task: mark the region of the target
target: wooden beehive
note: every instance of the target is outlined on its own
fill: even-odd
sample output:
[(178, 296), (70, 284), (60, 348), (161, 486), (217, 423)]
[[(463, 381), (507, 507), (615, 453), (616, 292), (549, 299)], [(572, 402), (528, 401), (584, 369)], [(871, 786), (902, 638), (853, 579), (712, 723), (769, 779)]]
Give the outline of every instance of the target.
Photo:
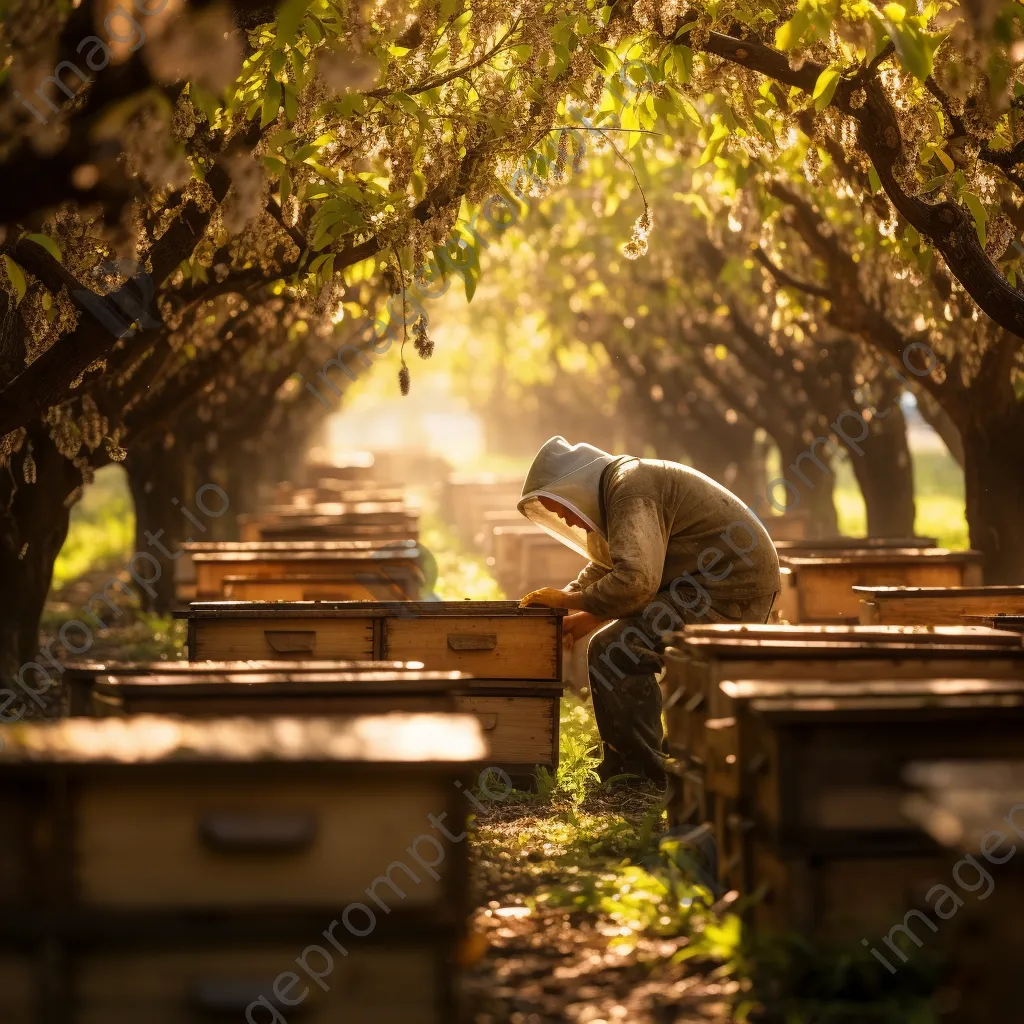
[(997, 614), (993, 615), (972, 615), (968, 614), (963, 616), (963, 622), (967, 625), (976, 625), (1024, 634), (1024, 615)]
[[(26, 967), (29, 984), (12, 983), (15, 1017), (4, 989), (5, 1020), (19, 1024), (185, 1022), (243, 1015), (281, 972), (298, 971), (309, 1000), (287, 1013), (306, 1020), (444, 1024), (456, 1018), (449, 961), (463, 931), (468, 905), (466, 848), (460, 837), (471, 805), (460, 789), (473, 782), (484, 748), (476, 721), (457, 715), (390, 715), (346, 718), (193, 721), (149, 716), (14, 726), (1, 729), (0, 778), (5, 827), (0, 835), (0, 860), (6, 873), (0, 929), (0, 978)], [(328, 961), (306, 953), (312, 942), (331, 950), (325, 929), (344, 950)], [(295, 962), (298, 956), (329, 982), (326, 992)]]
[(355, 540), (388, 541), (418, 538), (419, 513), (400, 502), (379, 503), (363, 502), (340, 503), (321, 503), (308, 508), (272, 506), (256, 517), (239, 517), (241, 537), (243, 542), (314, 540)]
[[(254, 674), (281, 671), (283, 663), (279, 660), (271, 661), (245, 660), (192, 662), (180, 660), (172, 661), (129, 662), (125, 661), (70, 662), (65, 665), (62, 680), (68, 692), (68, 715), (92, 715), (92, 688), (98, 678), (114, 676), (144, 676), (157, 675), (168, 678), (200, 678), (205, 675), (214, 676), (226, 674), (249, 673)], [(367, 661), (305, 661), (301, 663), (301, 670), (310, 674), (328, 675), (339, 672), (354, 673), (423, 670), (420, 662)]]
[(181, 715), (190, 717), (295, 715), (314, 716), (456, 711), (477, 718), (488, 747), (487, 764), (502, 768), (517, 781), (531, 781), (538, 764), (553, 769), (558, 761), (557, 732), (561, 687), (555, 684), (511, 685), (506, 681), (478, 680), (459, 672), (433, 672), (377, 663), (265, 662), (258, 669), (238, 665), (211, 672), (208, 667), (219, 663), (184, 662), (187, 671), (166, 671), (160, 666), (126, 668), (115, 663), (92, 675), (78, 674), (73, 683), (73, 713), (99, 717), (138, 714)]
[(885, 624), (960, 625), (966, 615), (1024, 614), (1024, 586), (981, 586), (936, 588), (914, 587), (854, 587), (860, 599), (860, 618), (863, 623)]
[(932, 537), (860, 537), (837, 536), (833, 537), (791, 539), (785, 540), (772, 538), (778, 553), (787, 555), (840, 553), (848, 551), (877, 550), (919, 550), (939, 547), (937, 539)]
[(522, 490), (522, 479), (518, 477), (488, 475), (472, 475), (454, 474), (449, 478), (446, 489), (445, 504), (448, 518), (464, 541), (469, 544), (482, 545), (484, 540), (485, 514), (489, 512), (515, 512)]
[(407, 597), (418, 596), (423, 580), (418, 564), (420, 550), (413, 540), (363, 541), (228, 542), (194, 543), (186, 546), (196, 571), (196, 596), (198, 600), (217, 599), (222, 596), (225, 577), (278, 578), (286, 576), (355, 577), (369, 586), (380, 587), (387, 596), (398, 586)]
[(420, 662), (428, 671), (465, 672), (474, 678), (457, 697), (457, 708), (480, 717), (494, 759), (518, 780), (531, 778), (537, 765), (553, 768), (558, 762), (559, 707), (561, 695), (562, 620), (565, 611), (543, 608), (519, 608), (516, 602), (437, 602), (197, 603), (178, 615), (188, 619), (188, 649), (191, 660), (274, 659), (300, 662), (307, 659), (385, 659)]
[(515, 601), (441, 601), (433, 602), (198, 602), (176, 616), (188, 619), (188, 648), (190, 660), (337, 659), (419, 661), (429, 670), (463, 671), (487, 679), (559, 681), (561, 677), (561, 624), (565, 611), (540, 607), (520, 608)]
[(951, 551), (939, 548), (919, 549), (870, 549), (850, 550), (832, 555), (780, 555), (780, 565), (791, 570), (791, 582), (795, 596), (795, 606), (787, 610), (789, 622), (817, 624), (851, 624), (859, 621), (859, 595), (852, 589), (857, 586), (905, 586), (938, 587), (980, 585), (982, 555), (973, 551)]
[[(950, 961), (955, 965), (959, 1002), (955, 1024), (987, 1024), (1004, 1014), (1005, 1008), (1016, 1001), (1022, 931), (1020, 915), (1006, 913), (1006, 908), (1024, 906), (1024, 856), (1019, 845), (1020, 829), (1024, 828), (1024, 764), (1019, 755), (1012, 760), (987, 759), (975, 761), (947, 759), (912, 763), (904, 775), (913, 792), (904, 802), (902, 809), (938, 842), (951, 849), (949, 861), (968, 854), (990, 874), (993, 898), (979, 899), (964, 895), (965, 904), (951, 921), (941, 924), (945, 930), (953, 930)], [(988, 885), (979, 876), (978, 898)], [(950, 869), (946, 884), (957, 885)], [(975, 874), (968, 866), (968, 880)]]
[(585, 558), (550, 535), (529, 523), (519, 525), (494, 527), (492, 533), (493, 569), (496, 579), (507, 596), (520, 596), (545, 586), (560, 589), (577, 577), (588, 562)]
[(245, 576), (225, 576), (222, 581), (222, 592), (219, 596), (227, 600), (244, 601), (342, 601), (401, 600), (407, 597), (407, 581), (394, 581), (359, 573), (343, 576), (290, 575), (278, 577), (261, 578)]
[(905, 810), (905, 770), (912, 761), (941, 757), (958, 760), (1010, 757), (1024, 749), (1024, 679), (943, 679), (932, 676), (918, 681), (874, 679), (838, 684), (830, 680), (725, 681), (720, 687), (725, 715), (710, 721), (712, 738), (705, 775), (713, 795), (723, 885), (748, 893), (766, 884), (768, 897), (753, 907), (752, 919), (760, 930), (795, 930), (819, 938), (864, 934), (870, 928), (887, 932), (938, 878), (947, 860)]
[(721, 705), (720, 683), (730, 679), (765, 680), (827, 679), (837, 684), (874, 678), (919, 680), (933, 678), (976, 677), (1024, 679), (1024, 648), (1018, 635), (980, 627), (810, 626), (725, 625), (689, 626), (667, 647), (662, 685), (669, 750), (681, 766), (689, 766), (683, 783), (673, 795), (670, 816), (676, 823), (707, 812), (702, 767), (708, 757), (708, 744), (714, 740), (706, 722), (727, 717)]
[(115, 664), (90, 679), (79, 677), (75, 685), (88, 691), (84, 698), (79, 694), (75, 705), (94, 717), (121, 716), (137, 714), (180, 715), (191, 717), (239, 716), (260, 717), (276, 715), (329, 716), (456, 711), (456, 694), (469, 685), (465, 673), (387, 668), (348, 670), (348, 663), (338, 662), (333, 669), (306, 670), (302, 663), (277, 662), (259, 669), (241, 668), (210, 672), (207, 663), (186, 663), (193, 671), (165, 670), (155, 664), (148, 670), (128, 669)]

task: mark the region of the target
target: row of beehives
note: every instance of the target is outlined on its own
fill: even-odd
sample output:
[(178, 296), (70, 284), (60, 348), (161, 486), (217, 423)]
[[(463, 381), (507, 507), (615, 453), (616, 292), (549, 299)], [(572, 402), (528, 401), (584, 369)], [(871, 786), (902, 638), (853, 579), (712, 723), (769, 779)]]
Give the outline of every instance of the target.
[(313, 455), (302, 473), (307, 486), (278, 485), (273, 503), (257, 514), (239, 516), (240, 542), (196, 542), (185, 545), (188, 557), (179, 564), (178, 591), (180, 600), (402, 600), (419, 596), (424, 584), (423, 560), (418, 544), (419, 512), (406, 503), (402, 490), (374, 479), (372, 456), (364, 452), (331, 461)]
[(447, 482), (442, 510), (463, 544), (482, 552), (492, 574), (507, 597), (518, 597), (542, 587), (563, 585), (576, 577), (587, 562), (584, 558), (538, 527), (528, 522), (517, 510), (522, 488), (522, 478), (505, 476), (453, 474)]
[[(71, 719), (4, 730), (0, 767), (8, 826), (0, 837), (0, 862), (8, 868), (7, 911), (0, 925), (0, 976), (5, 1024), (235, 1019), (260, 1022), (349, 1020), (357, 1024), (448, 1023), (462, 1019), (452, 968), (467, 940), (466, 818), (530, 779), (537, 765), (557, 765), (562, 612), (519, 608), (512, 602), (313, 601), (273, 600), (283, 592), (251, 590), (261, 600), (193, 603), (188, 610), (188, 663), (81, 665), (67, 670)], [(223, 560), (196, 558), (199, 590), (222, 596), (227, 584), (307, 580), (314, 550), (327, 581), (345, 555), (392, 549), (367, 536), (358, 540), (305, 540), (304, 558), (280, 558), (293, 541), (222, 550)], [(361, 557), (356, 580), (405, 564), (412, 582), (399, 596), (414, 594), (414, 562), (405, 546), (393, 559)]]
[(715, 844), (701, 846), (707, 869), (721, 888), (753, 898), (747, 915), (757, 934), (797, 933), (810, 937), (818, 948), (875, 956), (886, 979), (914, 958), (949, 957), (948, 995), (954, 988), (960, 1021), (990, 1021), (1007, 1002), (1021, 935), (1017, 907), (1024, 892), (1024, 856), (1011, 864), (1007, 852), (1024, 837), (1024, 650), (1019, 633), (973, 626), (707, 626), (688, 626), (667, 651), (662, 685), (673, 780), (669, 820), (681, 833), (707, 822)]

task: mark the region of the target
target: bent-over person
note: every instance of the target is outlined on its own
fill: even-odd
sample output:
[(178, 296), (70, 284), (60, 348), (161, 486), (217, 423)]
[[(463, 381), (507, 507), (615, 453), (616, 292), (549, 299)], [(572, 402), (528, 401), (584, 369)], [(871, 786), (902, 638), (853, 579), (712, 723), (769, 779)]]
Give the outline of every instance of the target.
[(571, 445), (561, 436), (548, 440), (539, 451), (526, 478), (518, 508), (524, 516), (588, 558), (588, 565), (565, 589), (544, 588), (527, 595), (522, 602), (572, 610), (563, 622), (566, 634), (576, 641), (602, 626), (591, 638), (588, 654), (590, 688), (605, 755), (598, 772), (603, 779), (630, 773), (665, 784), (660, 688), (654, 675), (661, 669), (666, 635), (684, 624), (724, 622), (766, 622), (781, 586), (778, 558), (773, 543), (758, 518), (729, 490), (697, 470), (673, 462), (612, 455), (585, 443)]

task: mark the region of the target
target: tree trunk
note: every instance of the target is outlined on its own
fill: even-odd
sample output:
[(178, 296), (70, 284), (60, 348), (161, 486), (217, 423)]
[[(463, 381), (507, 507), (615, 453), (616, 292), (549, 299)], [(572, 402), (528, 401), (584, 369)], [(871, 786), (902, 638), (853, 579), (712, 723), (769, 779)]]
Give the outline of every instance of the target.
[(922, 388), (915, 394), (918, 404), (918, 409), (922, 417), (935, 431), (946, 446), (952, 457), (962, 469), (965, 464), (965, 458), (963, 442), (956, 424), (950, 415), (929, 392)]
[(125, 465), (135, 510), (135, 551), (149, 553), (161, 563), (161, 577), (148, 585), (155, 593), (151, 595), (146, 588), (138, 588), (141, 605), (145, 611), (166, 615), (175, 607), (175, 577), (172, 560), (161, 553), (159, 545), (174, 554), (186, 539), (201, 539), (181, 510), (182, 503), (191, 508), (191, 494), (187, 488), (184, 456), (179, 443), (165, 450), (162, 439), (130, 443)]
[[(54, 563), (67, 535), (70, 511), (64, 501), (82, 483), (78, 470), (58, 452), (41, 424), (33, 424), (21, 450), (10, 457), (10, 465), (0, 473), (0, 577), (0, 676), (8, 688), (24, 663), (39, 662), (39, 624), (52, 579)], [(36, 470), (35, 483), (26, 483), (24, 469), (29, 443)], [(34, 669), (24, 674), (24, 684), (37, 689), (41, 688), (41, 676)], [(77, 634), (72, 642), (81, 642)], [(34, 705), (29, 701), (30, 715)]]
[[(823, 445), (815, 450), (803, 444), (799, 436), (775, 438), (780, 451), (781, 465), (781, 479), (788, 481), (788, 485), (770, 480), (765, 492), (776, 511), (806, 510), (808, 517), (808, 536), (812, 538), (838, 536), (838, 520), (834, 502), (834, 476), (827, 447)], [(762, 502), (757, 509), (763, 521), (769, 513), (769, 502)], [(824, 471), (815, 465), (807, 466), (808, 452), (824, 465)]]
[(872, 537), (906, 537), (914, 535), (915, 512), (913, 466), (907, 441), (906, 422), (897, 400), (885, 416), (871, 419), (869, 436), (858, 444), (863, 454), (848, 448), (852, 469), (865, 502), (867, 517), (867, 536)]
[(755, 428), (747, 424), (723, 425), (715, 433), (696, 431), (688, 432), (684, 440), (684, 446), (696, 469), (722, 484), (749, 506), (765, 495), (767, 479), (765, 472), (763, 446), (755, 442)]
[(962, 433), (965, 456), (966, 509), (971, 547), (984, 554), (984, 578), (986, 584), (1024, 584), (1024, 421), (1020, 408), (1011, 415), (997, 420), (973, 421)]

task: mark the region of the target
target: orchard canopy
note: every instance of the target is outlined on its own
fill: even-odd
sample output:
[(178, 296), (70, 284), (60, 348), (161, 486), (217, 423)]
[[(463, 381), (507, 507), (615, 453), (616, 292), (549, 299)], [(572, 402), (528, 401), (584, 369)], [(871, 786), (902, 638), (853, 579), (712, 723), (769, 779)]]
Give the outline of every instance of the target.
[[(301, 387), (341, 347), (381, 350), (367, 323), (394, 327), (396, 386), (416, 387), (408, 359), (431, 354), (428, 295), (438, 282), (458, 282), (470, 300), (482, 282), (482, 250), (500, 240), (506, 255), (488, 295), (517, 286), (534, 324), (543, 324), (553, 366), (576, 346), (618, 374), (634, 415), (731, 465), (741, 463), (753, 429), (767, 431), (789, 465), (846, 408), (875, 410), (905, 386), (964, 467), (972, 545), (985, 553), (987, 582), (1024, 582), (1024, 420), (1021, 379), (1024, 158), (1024, 7), (1017, 3), (725, 2), (550, 0), (286, 0), (282, 3), (80, 0), (1, 2), (0, 144), (2, 263), (0, 346), (1, 569), (7, 586), (0, 653), (27, 657), (71, 508), (99, 465), (126, 458), (138, 504), (158, 506), (177, 486), (222, 467), (242, 490), (323, 410)], [(913, 523), (913, 491), (901, 412), (876, 417), (860, 483), (876, 531), (904, 534)]]

